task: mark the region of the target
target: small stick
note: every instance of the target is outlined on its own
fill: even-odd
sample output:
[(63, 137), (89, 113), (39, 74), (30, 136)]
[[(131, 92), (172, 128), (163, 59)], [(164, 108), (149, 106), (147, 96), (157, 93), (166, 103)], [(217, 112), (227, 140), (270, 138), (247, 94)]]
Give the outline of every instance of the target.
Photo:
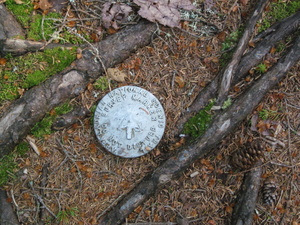
[(59, 145), (60, 145), (61, 149), (69, 160), (74, 164), (77, 170), (78, 175), (80, 179), (80, 188), (81, 190), (83, 185), (82, 182), (83, 184), (82, 180), (82, 176), (79, 168), (76, 162), (72, 157), (68, 151), (66, 151), (63, 145), (57, 137), (56, 140)]
[(57, 219), (57, 217), (48, 207), (44, 202), (43, 199), (39, 194), (35, 193), (35, 190), (33, 186), (32, 182), (33, 181), (29, 182), (29, 185), (32, 190), (34, 193), (35, 198), (39, 201), (52, 216)]

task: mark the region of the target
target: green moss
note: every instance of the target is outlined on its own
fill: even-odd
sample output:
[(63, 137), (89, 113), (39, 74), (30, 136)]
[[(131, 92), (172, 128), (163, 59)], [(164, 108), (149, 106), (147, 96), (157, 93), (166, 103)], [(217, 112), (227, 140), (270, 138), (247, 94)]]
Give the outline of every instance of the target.
[[(85, 42), (80, 38), (75, 35), (76, 34), (69, 33), (67, 29), (63, 29), (58, 35), (57, 31), (60, 26), (60, 19), (62, 22), (63, 18), (59, 13), (53, 12), (47, 13), (49, 14), (43, 15), (36, 11), (33, 14), (34, 7), (30, 0), (23, 0), (24, 4), (16, 4), (15, 0), (7, 0), (5, 3), (7, 8), (13, 13), (24, 29), (25, 28), (27, 31), (27, 39), (38, 41), (43, 40), (48, 40), (51, 38), (62, 43), (80, 44)], [(92, 43), (92, 40), (86, 35), (84, 35), (84, 38)]]
[(61, 71), (68, 66), (74, 61), (76, 57), (75, 52), (75, 48), (73, 49), (69, 49), (55, 48), (57, 49), (52, 49), (46, 50), (42, 53), (36, 53), (37, 55), (35, 56), (36, 62), (37, 63), (41, 66), (39, 70), (33, 72), (28, 74), (24, 81), (23, 86), (25, 88), (29, 88), (38, 84), (45, 80), (47, 78), (56, 73)]
[(18, 98), (21, 93), (27, 89), (36, 85), (42, 82), (51, 76), (61, 71), (71, 64), (76, 58), (76, 48), (69, 49), (63, 48), (47, 49), (44, 52), (30, 53), (26, 55), (18, 57), (13, 58), (9, 56), (5, 58), (7, 59), (6, 65), (0, 66), (0, 104), (5, 100), (12, 100)]
[(15, 15), (17, 19), (21, 24), (24, 28), (29, 28), (30, 26), (31, 19), (30, 16), (32, 14), (33, 10), (33, 5), (31, 2), (31, 0), (22, 0), (23, 4), (16, 4), (15, 0), (6, 0), (5, 3), (7, 8)]
[(259, 32), (265, 30), (271, 26), (271, 24), (288, 17), (297, 12), (300, 8), (300, 0), (288, 1), (287, 1), (280, 0), (276, 2), (272, 2), (269, 8), (270, 8), (270, 11), (268, 11), (259, 25)]
[(34, 127), (32, 128), (31, 133), (37, 138), (42, 138), (46, 135), (53, 133), (53, 131), (51, 128), (52, 125), (57, 116), (64, 114), (71, 111), (73, 108), (73, 106), (68, 102), (67, 102), (55, 108), (54, 109), (52, 112), (47, 114), (40, 122), (36, 123)]
[(238, 42), (242, 35), (244, 30), (244, 27), (240, 27), (240, 28), (230, 34), (225, 40), (222, 44), (222, 48), (220, 49), (224, 52), (223, 53), (220, 58), (220, 63), (221, 67), (224, 67), (229, 61), (231, 59), (234, 52), (234, 47)]
[(95, 89), (103, 91), (108, 89), (109, 87), (109, 82), (107, 78), (103, 76), (101, 77), (95, 81), (93, 85)]
[(16, 146), (15, 150), (18, 156), (23, 156), (26, 154), (29, 149), (29, 144), (27, 142), (23, 141), (21, 142)]
[(71, 208), (59, 211), (57, 214), (57, 220), (60, 222), (68, 222), (71, 217), (75, 217), (77, 216), (79, 211), (77, 207), (73, 207)]
[(67, 113), (71, 111), (72, 109), (73, 111), (73, 106), (68, 102), (66, 102), (59, 106), (54, 109), (56, 115), (62, 115)]
[(16, 157), (12, 154), (10, 154), (5, 156), (0, 159), (0, 186), (4, 185), (9, 180), (10, 174), (13, 174), (13, 170), (18, 167), (17, 166), (17, 165), (14, 161), (14, 157)]
[(225, 101), (224, 102), (221, 108), (224, 109), (222, 110), (229, 108), (227, 107), (231, 106), (232, 102), (231, 98), (229, 98)]
[(277, 117), (278, 119), (280, 113), (279, 113), (276, 111), (264, 109), (263, 108), (260, 112), (259, 110), (259, 117), (263, 120), (271, 119), (273, 120), (277, 120)]
[(56, 31), (55, 22), (53, 19), (57, 19), (62, 18), (60, 14), (52, 12), (44, 16), (44, 21), (43, 19), (43, 15), (39, 14), (37, 14), (31, 17), (31, 19), (32, 21), (28, 30), (27, 38), (29, 39), (36, 40), (49, 40), (52, 36), (55, 31)]
[(201, 110), (184, 125), (184, 133), (190, 135), (194, 138), (196, 138), (204, 134), (210, 123), (211, 123), (212, 117), (211, 109), (214, 104), (214, 101), (211, 101), (205, 108)]
[(266, 72), (267, 70), (268, 69), (266, 64), (262, 63), (261, 63), (257, 65), (255, 69), (257, 72), (261, 74)]
[(244, 27), (240, 27), (240, 28), (233, 32), (227, 37), (226, 38), (224, 42), (222, 44), (222, 51), (225, 51), (235, 46), (238, 41), (242, 35), (244, 30)]
[(0, 186), (1, 186), (8, 182), (10, 178), (12, 178), (13, 175), (15, 171), (18, 167), (17, 163), (15, 162), (15, 158), (18, 156), (22, 156), (28, 151), (29, 147), (29, 145), (25, 142), (21, 142), (20, 144), (16, 146), (15, 150), (11, 153), (1, 158), (0, 159)]

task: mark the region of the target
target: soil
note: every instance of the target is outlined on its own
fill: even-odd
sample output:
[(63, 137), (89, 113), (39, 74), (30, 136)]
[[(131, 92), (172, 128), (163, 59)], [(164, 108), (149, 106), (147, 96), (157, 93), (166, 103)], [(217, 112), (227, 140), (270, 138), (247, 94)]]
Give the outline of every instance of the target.
[[(69, 128), (38, 139), (33, 137), (42, 154), (38, 155), (32, 150), (27, 153), (25, 157), (15, 159), (19, 166), (19, 177), (5, 185), (21, 224), (37, 224), (40, 219), (39, 213), (42, 206), (37, 200), (40, 195), (48, 209), (44, 210), (43, 221), (47, 224), (97, 224), (98, 218), (106, 212), (139, 182), (181, 145), (185, 143), (185, 139), (175, 135), (176, 123), (182, 114), (190, 105), (198, 93), (219, 72), (222, 43), (228, 35), (244, 24), (251, 11), (251, 3), (245, 5), (240, 1), (215, 1), (213, 11), (203, 11), (207, 24), (197, 22), (195, 30), (187, 26), (184, 30), (167, 28), (158, 25), (158, 37), (148, 46), (139, 50), (122, 64), (116, 66), (127, 74), (125, 82), (110, 81), (110, 89), (126, 85), (134, 85), (144, 88), (154, 94), (161, 102), (165, 110), (167, 121), (166, 131), (159, 145), (150, 153), (139, 158), (131, 159), (120, 158), (109, 153), (98, 143), (93, 130), (92, 115)], [(265, 150), (265, 161), (263, 165), (263, 180), (272, 179), (276, 185), (276, 199), (273, 205), (263, 204), (261, 192), (255, 212), (253, 224), (297, 224), (300, 219), (300, 155), (298, 151), (300, 144), (300, 110), (299, 106), (300, 92), (300, 63), (298, 63), (275, 89), (270, 91), (258, 107), (240, 127), (237, 131), (224, 139), (217, 152), (197, 161), (184, 172), (181, 177), (173, 181), (129, 215), (124, 224), (148, 224), (152, 223), (167, 224), (229, 224), (236, 196), (246, 171), (233, 168), (230, 162), (230, 156), (248, 141), (259, 137), (269, 145)], [(71, 101), (75, 104), (83, 104), (90, 109), (110, 90), (98, 91), (90, 84), (84, 94)], [(230, 94), (234, 99), (250, 81), (248, 79), (239, 83)], [(94, 5), (80, 5), (76, 6), (82, 10), (72, 11), (82, 19), (86, 16), (82, 11)], [(259, 117), (262, 110), (277, 112), (264, 120)], [(218, 34), (214, 31), (209, 33), (203, 28), (210, 28), (208, 24), (212, 24), (219, 29)], [(93, 30), (97, 30), (98, 24), (91, 23)], [(59, 219), (54, 221), (50, 211)]]

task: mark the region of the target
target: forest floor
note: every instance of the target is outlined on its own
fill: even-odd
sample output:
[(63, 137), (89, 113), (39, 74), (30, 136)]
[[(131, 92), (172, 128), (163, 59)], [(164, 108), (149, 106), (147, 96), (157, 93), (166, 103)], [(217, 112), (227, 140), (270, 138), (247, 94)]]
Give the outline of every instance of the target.
[[(44, 218), (45, 224), (96, 224), (99, 217), (107, 211), (149, 173), (186, 141), (174, 134), (175, 125), (181, 115), (190, 105), (196, 96), (217, 73), (222, 65), (221, 56), (232, 47), (230, 42), (236, 42), (237, 30), (244, 25), (251, 12), (254, 3), (242, 4), (247, 1), (218, 1), (213, 1), (211, 10), (201, 10), (207, 23), (201, 23), (194, 18), (184, 24), (184, 29), (168, 28), (158, 25), (157, 36), (150, 45), (139, 50), (124, 62), (116, 66), (127, 75), (124, 82), (109, 81), (109, 87), (102, 91), (90, 84), (85, 92), (70, 102), (75, 105), (83, 104), (90, 109), (111, 89), (126, 85), (135, 85), (146, 89), (156, 96), (164, 107), (167, 120), (165, 133), (159, 145), (147, 155), (132, 159), (124, 159), (108, 153), (98, 142), (93, 130), (92, 115), (69, 128), (38, 138), (31, 135), (42, 154), (38, 155), (32, 150), (28, 151), (25, 156), (14, 158), (19, 167), (18, 172), (19, 176), (4, 185), (13, 204), (21, 224), (37, 224), (39, 219), (39, 204), (35, 197), (43, 191), (43, 201), (58, 219), (56, 221), (46, 210)], [(253, 224), (299, 224), (300, 218), (300, 156), (299, 152), (300, 142), (300, 63), (298, 63), (276, 87), (267, 94), (262, 102), (234, 133), (224, 139), (218, 147), (217, 153), (198, 160), (185, 171), (178, 179), (173, 181), (140, 206), (135, 209), (126, 220), (126, 224), (158, 223), (163, 224), (182, 224), (184, 218), (191, 224), (229, 224), (237, 193), (246, 171), (236, 170), (231, 166), (230, 159), (233, 153), (249, 140), (259, 137), (269, 143), (264, 153), (266, 159), (263, 165), (263, 182), (267, 180), (276, 184), (275, 201), (272, 205), (264, 204), (260, 193), (255, 212)], [(237, 84), (230, 94), (232, 100), (248, 85), (260, 76), (259, 71), (263, 68), (257, 67), (246, 79)], [(77, 5), (77, 11), (70, 9), (81, 23), (86, 16), (87, 9), (92, 9), (94, 3)], [(275, 46), (270, 54), (274, 58), (278, 57), (279, 47)], [(99, 23), (85, 24), (94, 30), (99, 30)], [(47, 168), (46, 186), (42, 187), (41, 183), (45, 176), (45, 168)], [(206, 7), (202, 1), (196, 7)], [(260, 29), (257, 25), (255, 35)], [(64, 153), (69, 151), (69, 157)], [(266, 58), (263, 65), (268, 63)]]

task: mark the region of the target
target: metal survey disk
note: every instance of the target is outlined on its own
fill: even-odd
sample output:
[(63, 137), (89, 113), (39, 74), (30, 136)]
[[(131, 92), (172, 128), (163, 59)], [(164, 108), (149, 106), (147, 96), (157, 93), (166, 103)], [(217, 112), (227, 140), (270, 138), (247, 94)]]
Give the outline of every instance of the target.
[(115, 155), (127, 158), (135, 158), (146, 154), (152, 150), (159, 142), (163, 135), (166, 123), (166, 120), (164, 110), (158, 99), (152, 94), (146, 90), (135, 86), (123, 86), (110, 92), (102, 98), (97, 106), (94, 117), (94, 129), (98, 139), (104, 148)]

